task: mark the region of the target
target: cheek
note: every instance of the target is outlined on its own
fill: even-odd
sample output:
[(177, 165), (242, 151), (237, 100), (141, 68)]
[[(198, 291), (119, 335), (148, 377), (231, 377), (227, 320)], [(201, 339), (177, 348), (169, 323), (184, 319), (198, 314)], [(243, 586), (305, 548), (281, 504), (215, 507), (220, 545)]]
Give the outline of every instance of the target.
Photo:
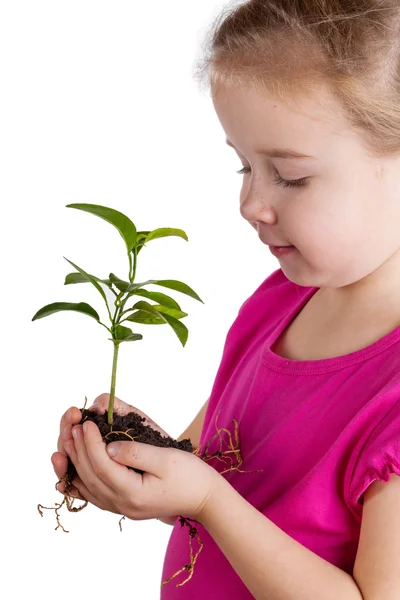
[(307, 262), (319, 270), (336, 270), (351, 260), (351, 254), (355, 254), (354, 240), (358, 240), (360, 233), (360, 213), (345, 194), (334, 193), (321, 189), (306, 197), (294, 199), (288, 209), (282, 216), (282, 227), (291, 243), (296, 246)]
[(367, 276), (382, 264), (396, 249), (393, 242), (395, 236), (388, 236), (388, 227), (397, 232), (400, 225), (399, 220), (393, 219), (395, 226), (389, 224), (387, 210), (382, 208), (382, 189), (380, 195), (373, 184), (369, 187), (365, 184), (356, 189), (347, 186), (330, 194), (326, 192), (319, 194), (317, 198), (309, 196), (304, 204), (293, 205), (290, 215), (290, 230), (292, 243), (298, 247), (304, 259), (310, 267), (315, 278), (312, 285), (338, 287), (350, 284)]

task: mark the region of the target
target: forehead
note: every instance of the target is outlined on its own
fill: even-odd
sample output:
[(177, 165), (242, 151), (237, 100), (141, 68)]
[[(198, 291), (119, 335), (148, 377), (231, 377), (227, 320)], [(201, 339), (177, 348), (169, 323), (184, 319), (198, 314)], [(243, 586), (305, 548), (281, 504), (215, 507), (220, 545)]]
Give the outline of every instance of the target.
[(276, 147), (298, 148), (300, 153), (313, 155), (317, 152), (322, 153), (324, 148), (355, 135), (340, 103), (326, 88), (321, 88), (321, 92), (315, 96), (302, 95), (293, 99), (283, 100), (260, 92), (252, 87), (228, 88), (220, 84), (217, 88), (212, 88), (212, 98), (215, 110), (228, 139), (237, 149)]

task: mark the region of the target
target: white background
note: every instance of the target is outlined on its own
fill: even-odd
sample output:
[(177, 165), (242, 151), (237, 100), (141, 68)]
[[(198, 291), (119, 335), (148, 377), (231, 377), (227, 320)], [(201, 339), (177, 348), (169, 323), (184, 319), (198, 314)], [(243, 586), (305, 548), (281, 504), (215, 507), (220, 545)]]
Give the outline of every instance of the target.
[(55, 514), (47, 510), (41, 519), (36, 504), (52, 505), (63, 498), (54, 488), (56, 480), (50, 458), (56, 447), (60, 417), (69, 406), (82, 406), (86, 395), (90, 404), (101, 392), (109, 392), (112, 361), (112, 344), (105, 329), (89, 318), (77, 313), (60, 313), (32, 323), (31, 319), (40, 307), (56, 301), (88, 302), (107, 320), (105, 305), (97, 290), (89, 284), (63, 286), (66, 274), (73, 271), (64, 256), (89, 272), (105, 279), (111, 271), (126, 280), (129, 270), (124, 243), (117, 230), (99, 218), (64, 206), (70, 203), (93, 203), (112, 207), (131, 217), (139, 231), (171, 226), (185, 230), (190, 242), (176, 237), (152, 241), (140, 252), (136, 279), (177, 279), (190, 285), (205, 303), (156, 285), (147, 288), (172, 295), (189, 315), (184, 321), (190, 336), (184, 349), (170, 326), (133, 326), (144, 340), (120, 346), (116, 394), (145, 412), (176, 439), (181, 434), (210, 395), (228, 331), (241, 305), (279, 264), (239, 212), (241, 177), (234, 172), (243, 166), (232, 149), (228, 148), (208, 91), (201, 90), (193, 76), (195, 60), (200, 58), (204, 34), (225, 3), (212, 0), (191, 1), (24, 1), (10, 0), (0, 3), (1, 294), (2, 343), (1, 545), (7, 557), (2, 559), (2, 590), (8, 589), (7, 597), (52, 599), (134, 597), (141, 600), (158, 599), (164, 555), (172, 528), (155, 520), (124, 522), (121, 534), (117, 516), (90, 506), (77, 515), (64, 512), (61, 520), (70, 533), (55, 530)]

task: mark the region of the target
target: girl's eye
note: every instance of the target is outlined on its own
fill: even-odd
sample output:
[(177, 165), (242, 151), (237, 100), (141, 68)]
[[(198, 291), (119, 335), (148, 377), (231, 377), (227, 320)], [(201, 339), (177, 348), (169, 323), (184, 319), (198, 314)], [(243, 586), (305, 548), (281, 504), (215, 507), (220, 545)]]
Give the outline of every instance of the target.
[[(306, 185), (308, 182), (308, 178), (304, 178), (296, 180), (285, 180), (283, 179), (278, 175), (276, 179), (274, 180), (276, 184), (285, 187), (300, 187)], [(251, 169), (248, 167), (244, 167), (239, 171), (236, 172), (241, 175), (250, 173)]]

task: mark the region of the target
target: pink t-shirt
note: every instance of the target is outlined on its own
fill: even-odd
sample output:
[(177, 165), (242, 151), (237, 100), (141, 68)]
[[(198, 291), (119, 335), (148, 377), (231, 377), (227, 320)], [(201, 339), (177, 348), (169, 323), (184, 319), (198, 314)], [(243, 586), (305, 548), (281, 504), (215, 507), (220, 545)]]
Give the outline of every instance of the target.
[[(218, 427), (228, 429), (234, 442), (234, 419), (238, 422), (239, 444), (243, 461), (239, 469), (249, 471), (264, 469), (258, 473), (229, 472), (222, 475), (245, 499), (295, 540), (329, 562), (351, 574), (357, 553), (363, 507), (363, 493), (373, 480), (388, 481), (392, 473), (400, 474), (400, 326), (370, 346), (343, 356), (319, 360), (294, 361), (278, 356), (271, 351), (272, 344), (319, 288), (300, 286), (288, 280), (279, 268), (269, 276), (243, 304), (227, 335), (220, 365), (215, 379), (200, 438), (201, 454), (210, 439), (216, 434), (215, 419), (219, 412)], [(197, 525), (204, 546), (197, 560), (191, 580), (181, 587), (175, 587), (186, 579), (188, 572), (184, 571), (163, 587), (161, 593), (161, 600), (223, 600), (246, 600), (253, 597), (218, 546), (202, 525)], [(163, 567), (162, 582), (189, 562), (189, 529), (177, 520), (170, 536)], [(229, 466), (215, 458), (207, 463), (220, 472)], [(207, 451), (209, 455), (219, 450), (220, 439), (215, 439)], [(193, 553), (198, 550), (198, 541), (193, 538)], [(223, 441), (223, 451), (228, 449), (227, 441)]]

